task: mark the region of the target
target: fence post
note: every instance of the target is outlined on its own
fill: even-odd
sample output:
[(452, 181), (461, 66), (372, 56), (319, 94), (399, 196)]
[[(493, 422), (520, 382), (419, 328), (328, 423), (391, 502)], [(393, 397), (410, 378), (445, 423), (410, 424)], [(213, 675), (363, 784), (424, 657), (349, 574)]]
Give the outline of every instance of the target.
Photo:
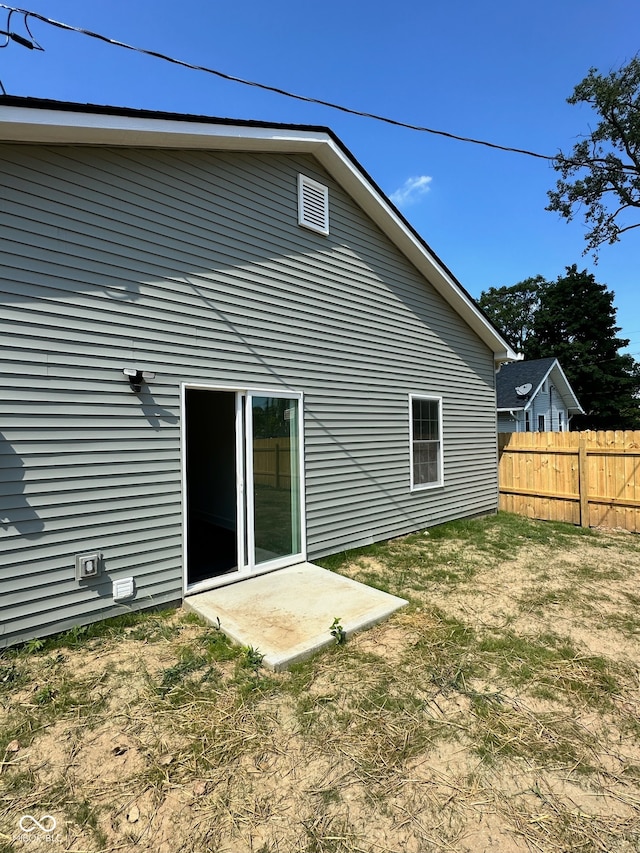
[(578, 480), (580, 503), (580, 522), (582, 527), (589, 527), (589, 510), (588, 487), (587, 452), (586, 439), (581, 436), (579, 440), (578, 454), (579, 458), (579, 476)]
[(275, 442), (275, 488), (280, 490), (280, 447), (279, 442)]

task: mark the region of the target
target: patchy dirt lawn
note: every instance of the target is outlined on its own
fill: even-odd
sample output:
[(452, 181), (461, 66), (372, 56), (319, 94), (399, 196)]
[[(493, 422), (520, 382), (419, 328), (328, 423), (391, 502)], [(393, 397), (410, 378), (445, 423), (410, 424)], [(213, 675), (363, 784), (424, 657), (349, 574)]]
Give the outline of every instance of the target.
[(280, 853), (480, 851), (600, 851), (630, 853), (640, 851), (640, 538), (629, 534), (589, 531), (504, 515), (446, 526), (327, 560), (327, 567), (409, 598), (412, 604), (385, 623), (281, 675), (266, 673), (252, 654), (230, 646), (222, 634), (178, 610), (137, 616), (84, 629), (0, 655), (0, 850)]

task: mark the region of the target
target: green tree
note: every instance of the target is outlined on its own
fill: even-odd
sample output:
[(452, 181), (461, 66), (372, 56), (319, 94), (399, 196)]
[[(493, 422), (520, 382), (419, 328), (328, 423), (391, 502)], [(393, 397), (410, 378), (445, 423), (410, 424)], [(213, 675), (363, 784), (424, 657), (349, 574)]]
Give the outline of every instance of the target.
[(614, 244), (624, 232), (640, 227), (640, 167), (640, 57), (636, 56), (625, 66), (602, 77), (593, 67), (585, 79), (577, 85), (568, 103), (589, 105), (601, 119), (592, 131), (576, 144), (569, 155), (560, 153), (554, 162), (554, 167), (561, 175), (555, 190), (548, 192), (550, 202), (546, 210), (559, 212), (566, 220), (571, 220), (576, 209), (583, 211), (588, 230), (585, 236), (587, 243), (585, 253), (592, 250), (597, 257), (598, 247), (605, 243)]
[(546, 286), (534, 319), (533, 328), (525, 343), (525, 357), (530, 359), (553, 356), (558, 359), (582, 406), (587, 414), (573, 419), (573, 427), (583, 429), (640, 429), (640, 367), (629, 354), (620, 354), (620, 349), (628, 345), (628, 340), (616, 337), (620, 329), (616, 324), (616, 310), (613, 304), (614, 294), (585, 270), (579, 272), (575, 264), (566, 268), (566, 274)]
[(533, 327), (535, 315), (540, 303), (541, 296), (547, 284), (542, 276), (538, 275), (524, 280), (512, 286), (492, 287), (481, 293), (478, 303), (485, 313), (498, 329), (500, 329), (517, 351), (522, 352), (526, 341)]

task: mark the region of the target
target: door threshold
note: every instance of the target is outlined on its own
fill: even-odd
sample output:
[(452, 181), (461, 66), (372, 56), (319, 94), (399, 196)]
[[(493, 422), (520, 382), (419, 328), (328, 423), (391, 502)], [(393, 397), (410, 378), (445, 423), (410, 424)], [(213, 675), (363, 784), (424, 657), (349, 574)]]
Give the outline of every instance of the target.
[(243, 571), (239, 570), (235, 572), (204, 580), (187, 586), (183, 597), (236, 583), (263, 575), (306, 562), (305, 558), (300, 555), (300, 559), (292, 563), (287, 563), (284, 565), (266, 566), (262, 568), (255, 568), (251, 571), (247, 570)]

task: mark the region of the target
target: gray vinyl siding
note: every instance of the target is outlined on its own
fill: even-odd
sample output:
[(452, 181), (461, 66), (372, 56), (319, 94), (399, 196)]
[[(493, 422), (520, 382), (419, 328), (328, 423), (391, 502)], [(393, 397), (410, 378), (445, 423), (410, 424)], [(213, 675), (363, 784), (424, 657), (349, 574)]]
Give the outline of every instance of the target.
[[(2, 183), (0, 277), (3, 368), (1, 376), (0, 483), (0, 578), (2, 645), (138, 607), (180, 600), (183, 594), (180, 382), (303, 390), (308, 554), (310, 559), (455, 518), (495, 511), (497, 503), (496, 430), (493, 354), (333, 180), (308, 156), (30, 146), (0, 147), (0, 179)], [(410, 492), (409, 393), (443, 397), (444, 487)], [(297, 174), (301, 172), (329, 187), (331, 233), (325, 237), (297, 225)], [(79, 585), (74, 578), (74, 554), (102, 550), (106, 570), (100, 582)], [(127, 365), (152, 370), (157, 376), (141, 396), (133, 395), (121, 373)], [(133, 575), (138, 591), (132, 603), (116, 605), (110, 596), (112, 580)]]
[(523, 411), (515, 413), (515, 418), (506, 413), (500, 412), (497, 417), (497, 426), (498, 432), (521, 432), (525, 431), (525, 416)]
[(538, 415), (545, 415), (545, 431), (559, 431), (559, 412), (562, 411), (565, 429), (567, 428), (567, 411), (558, 391), (548, 379), (546, 385), (546, 390), (540, 390), (536, 396), (532, 403), (532, 429), (538, 431)]
[[(564, 431), (568, 429), (568, 418), (567, 409), (557, 389), (552, 384), (550, 393), (548, 380), (546, 390), (542, 389), (535, 395), (529, 408), (530, 430), (534, 432), (539, 431), (538, 422), (539, 415), (544, 415), (545, 421), (545, 431), (561, 431), (559, 413), (562, 412), (562, 422)], [(525, 411), (516, 412), (516, 419), (503, 412), (498, 414), (498, 432), (524, 432), (526, 428)]]

